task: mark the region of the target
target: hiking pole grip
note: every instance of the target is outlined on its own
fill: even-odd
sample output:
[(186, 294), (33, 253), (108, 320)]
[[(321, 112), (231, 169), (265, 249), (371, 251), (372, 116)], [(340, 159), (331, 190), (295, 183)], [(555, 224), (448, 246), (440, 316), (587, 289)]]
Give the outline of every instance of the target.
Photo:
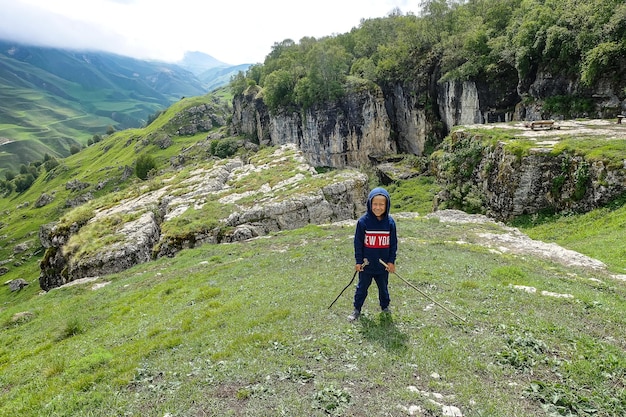
[[(465, 318), (461, 317), (438, 302), (408, 281), (402, 277), (396, 272), (393, 273), (409, 286), (413, 288), (423, 296), (435, 304), (454, 316), (464, 322), (466, 322)], [(389, 266), (381, 259), (378, 261), (387, 268)]]

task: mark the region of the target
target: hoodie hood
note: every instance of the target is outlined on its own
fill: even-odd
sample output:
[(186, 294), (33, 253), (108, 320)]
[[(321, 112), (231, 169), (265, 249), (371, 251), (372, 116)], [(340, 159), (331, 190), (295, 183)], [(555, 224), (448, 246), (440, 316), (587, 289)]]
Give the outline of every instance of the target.
[(371, 205), (373, 198), (378, 195), (381, 195), (385, 197), (387, 201), (385, 216), (389, 216), (390, 210), (390, 196), (386, 189), (379, 187), (372, 189), (368, 196), (367, 205), (367, 213), (374, 216)]

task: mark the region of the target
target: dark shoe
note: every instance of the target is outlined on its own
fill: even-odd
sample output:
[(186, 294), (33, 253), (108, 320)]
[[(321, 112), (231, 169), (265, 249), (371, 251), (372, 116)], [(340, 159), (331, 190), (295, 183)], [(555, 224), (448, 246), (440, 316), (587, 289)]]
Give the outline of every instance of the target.
[(387, 307), (382, 309), (382, 313), (387, 314), (391, 314), (391, 312), (389, 308), (390, 307)]
[(348, 317), (348, 319), (350, 322), (354, 322), (355, 321), (359, 318), (361, 313), (360, 311), (355, 309)]

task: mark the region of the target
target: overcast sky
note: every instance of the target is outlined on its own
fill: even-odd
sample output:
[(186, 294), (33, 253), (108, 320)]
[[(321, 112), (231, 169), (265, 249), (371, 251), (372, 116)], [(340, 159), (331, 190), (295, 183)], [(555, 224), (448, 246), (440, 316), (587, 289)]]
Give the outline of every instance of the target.
[(396, 6), (404, 13), (419, 14), (419, 0), (311, 0), (307, 1), (281, 0), (23, 0), (0, 0), (0, 39), (44, 46), (74, 49), (101, 50), (143, 59), (174, 61), (181, 59), (185, 51), (200, 51), (228, 64), (260, 63), (275, 44), (289, 38), (297, 42), (304, 37), (321, 37), (348, 32), (359, 25), (362, 18), (386, 17)]

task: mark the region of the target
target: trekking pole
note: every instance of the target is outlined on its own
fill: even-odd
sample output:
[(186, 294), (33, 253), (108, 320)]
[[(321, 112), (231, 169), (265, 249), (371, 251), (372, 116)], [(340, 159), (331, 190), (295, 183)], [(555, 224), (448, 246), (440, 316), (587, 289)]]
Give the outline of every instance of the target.
[[(436, 301), (431, 297), (418, 288), (402, 277), (396, 272), (393, 273), (409, 286), (413, 288), (423, 296), (435, 304), (464, 322), (466, 322), (466, 319), (461, 317), (441, 304)], [(378, 261), (387, 268), (387, 264), (381, 259)]]
[[(346, 285), (340, 293), (330, 305), (328, 308), (329, 310), (344, 292), (353, 282), (356, 276), (359, 271), (356, 271), (356, 269), (353, 275), (353, 276), (348, 285)], [(366, 259), (365, 258), (362, 265), (363, 267), (369, 264), (368, 260)]]

